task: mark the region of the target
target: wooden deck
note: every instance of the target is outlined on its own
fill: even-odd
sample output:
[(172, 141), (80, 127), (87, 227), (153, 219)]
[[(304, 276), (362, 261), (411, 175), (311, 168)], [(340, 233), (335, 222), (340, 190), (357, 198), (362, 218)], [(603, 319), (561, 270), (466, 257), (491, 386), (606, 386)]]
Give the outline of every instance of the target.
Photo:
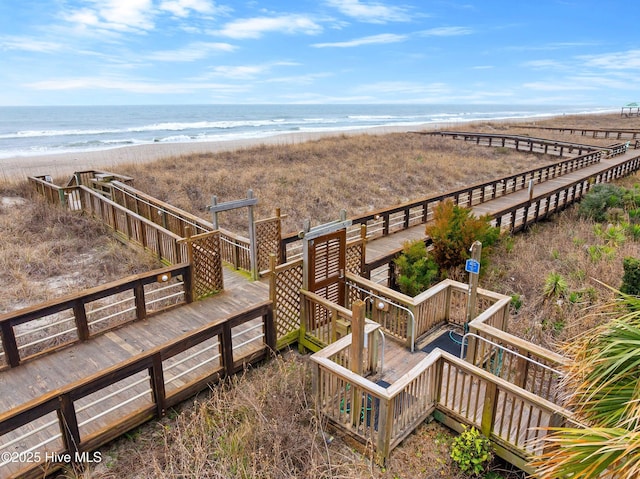
[(27, 362), (17, 367), (0, 372), (0, 391), (12, 391), (12, 394), (0, 394), (0, 411), (7, 411), (42, 395), (88, 376), (178, 337), (188, 332), (226, 317), (236, 312), (268, 299), (268, 285), (263, 282), (248, 282), (244, 276), (225, 268), (225, 291), (211, 298), (186, 305), (143, 321), (134, 323), (106, 333), (86, 342), (80, 343)]
[[(581, 180), (605, 171), (610, 168), (624, 163), (634, 158), (640, 157), (640, 150), (630, 150), (626, 153), (563, 175), (534, 185), (533, 200), (540, 198), (551, 192)], [(412, 241), (426, 238), (424, 223), (386, 236), (371, 240), (367, 243), (366, 254), (366, 263), (372, 263), (394, 251), (400, 250), (406, 241)], [(526, 188), (512, 193), (487, 201), (472, 208), (476, 215), (488, 215), (492, 216), (501, 211), (520, 205), (526, 204), (529, 199), (529, 193)]]
[[(213, 325), (231, 315), (269, 299), (269, 289), (266, 281), (249, 282), (244, 275), (225, 269), (224, 277), (225, 291), (210, 298), (177, 308), (142, 321), (138, 321), (86, 341), (26, 362), (18, 366), (0, 372), (0, 417), (52, 393), (131, 359), (208, 325)], [(131, 412), (141, 400), (149, 408), (159, 407), (150, 399), (149, 376), (141, 369), (139, 373), (131, 374), (118, 383), (80, 396), (72, 406), (76, 408), (78, 427), (83, 436), (91, 437), (94, 432), (108, 428), (115, 415), (127, 415), (127, 409), (113, 410), (116, 406), (131, 402)], [(185, 354), (172, 355), (164, 367), (167, 395), (189, 382), (192, 372), (203, 365), (218, 371), (224, 359), (214, 353), (220, 349), (215, 336), (198, 343)], [(26, 451), (53, 436), (46, 450), (64, 451), (55, 408), (40, 420), (41, 431), (26, 440), (17, 439), (26, 432), (37, 428), (37, 423), (22, 427), (15, 431), (0, 431), (0, 451)], [(640, 152), (631, 150), (624, 154), (537, 184), (534, 189), (534, 199), (640, 156)], [(383, 373), (378, 379), (392, 384), (428, 355), (419, 349), (413, 353), (388, 340), (385, 349), (385, 361)], [(370, 263), (402, 248), (404, 241), (425, 238), (425, 224), (421, 224), (367, 242), (366, 262)], [(253, 350), (262, 346), (251, 343), (251, 339), (263, 334), (262, 321), (255, 319), (233, 329), (234, 348), (238, 347), (238, 357), (250, 357)], [(530, 201), (527, 189), (519, 190), (472, 207), (477, 214), (493, 214)], [(9, 477), (20, 469), (16, 463), (3, 464), (0, 460), (0, 477)], [(209, 360), (195, 359), (198, 354), (208, 354)], [(17, 441), (5, 450), (1, 448), (13, 440)]]
[[(17, 367), (0, 371), (0, 415), (37, 402), (42, 398), (64, 392), (73, 384), (113, 368), (204, 327), (211, 327), (233, 314), (268, 300), (268, 285), (264, 282), (250, 282), (241, 274), (225, 269), (225, 291), (211, 298), (183, 306), (141, 321), (134, 322), (91, 339), (25, 362)], [(73, 404), (81, 438), (90, 438), (94, 434), (109, 428), (120, 419), (148, 405), (153, 406), (153, 395), (147, 371), (143, 369), (139, 373), (127, 375), (124, 379), (78, 398)], [(194, 381), (224, 368), (224, 361), (218, 335), (213, 337), (163, 361), (164, 387), (167, 397)], [(64, 451), (57, 415), (52, 412), (24, 426), (0, 436), (0, 451), (20, 454), (35, 447), (41, 457), (46, 453)], [(260, 317), (230, 329), (230, 339), (233, 344), (233, 361), (242, 361), (262, 350), (264, 329)], [(0, 461), (0, 478), (10, 477), (28, 464), (13, 461), (7, 465)], [(31, 431), (36, 433), (26, 438), (20, 438)]]

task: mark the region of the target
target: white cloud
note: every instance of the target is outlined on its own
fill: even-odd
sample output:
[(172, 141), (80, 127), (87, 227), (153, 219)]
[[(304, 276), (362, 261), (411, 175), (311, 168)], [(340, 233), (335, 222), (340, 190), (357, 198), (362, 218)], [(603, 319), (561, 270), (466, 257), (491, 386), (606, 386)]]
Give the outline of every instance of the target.
[(359, 0), (327, 0), (326, 4), (337, 9), (343, 14), (362, 22), (371, 23), (406, 22), (412, 19), (405, 8), (397, 6), (389, 6), (379, 2), (372, 2), (364, 3)]
[(439, 82), (429, 83), (424, 83), (405, 81), (388, 81), (384, 82), (379, 82), (370, 84), (358, 85), (357, 90), (364, 93), (369, 92), (381, 94), (410, 94), (414, 95), (419, 94), (441, 94), (448, 93), (452, 90), (448, 85)]
[(0, 37), (0, 50), (8, 51), (12, 50), (36, 53), (50, 53), (62, 50), (63, 46), (59, 43), (33, 39), (34, 38), (22, 37)]
[(619, 70), (640, 69), (640, 50), (629, 50), (629, 51), (595, 55), (586, 55), (577, 57), (579, 61), (583, 62), (584, 66), (589, 67), (602, 68), (608, 70)]
[(312, 46), (317, 48), (336, 47), (343, 48), (374, 44), (382, 44), (402, 42), (408, 38), (408, 35), (388, 34), (380, 34), (378, 35), (369, 36), (344, 42), (322, 43), (313, 44)]
[(589, 90), (597, 89), (594, 85), (582, 84), (578, 82), (566, 80), (560, 81), (547, 81), (529, 82), (522, 85), (524, 88), (539, 91), (566, 91)]
[(300, 64), (292, 62), (275, 62), (271, 63), (252, 65), (238, 65), (234, 66), (230, 65), (222, 65), (214, 67), (210, 70), (209, 77), (214, 76), (219, 76), (232, 79), (251, 79), (263, 74), (267, 73), (277, 66), (296, 66)]
[(542, 60), (533, 60), (522, 63), (522, 66), (534, 69), (550, 69), (554, 70), (561, 69), (565, 69), (568, 67), (565, 63), (555, 60), (547, 59)]
[(237, 93), (246, 91), (247, 87), (237, 84), (209, 83), (211, 82), (193, 83), (189, 82), (167, 83), (148, 81), (141, 81), (121, 79), (112, 79), (100, 77), (80, 77), (67, 79), (61, 78), (30, 83), (24, 86), (34, 90), (56, 91), (91, 90), (118, 90), (132, 93), (155, 94), (165, 94), (188, 93), (200, 90), (210, 90), (218, 92), (224, 92)]
[(256, 39), (262, 37), (264, 33), (273, 32), (288, 34), (296, 34), (300, 33), (310, 35), (314, 35), (322, 32), (322, 27), (307, 16), (291, 14), (275, 17), (259, 17), (235, 20), (226, 24), (222, 29), (211, 33), (237, 39)]
[(421, 32), (422, 35), (429, 36), (455, 36), (468, 35), (473, 33), (472, 29), (465, 27), (457, 26), (452, 27), (442, 27), (434, 28), (427, 30)]
[(151, 60), (173, 62), (189, 62), (199, 60), (207, 57), (214, 52), (232, 52), (237, 48), (229, 43), (206, 42), (195, 42), (177, 50), (157, 51), (152, 53), (147, 57)]
[(183, 18), (189, 16), (191, 11), (203, 14), (213, 14), (218, 10), (214, 3), (208, 0), (165, 0), (160, 3), (159, 10), (167, 11), (173, 14), (174, 16)]
[(82, 28), (98, 28), (122, 32), (129, 31), (145, 31), (153, 29), (154, 25), (153, 19), (155, 11), (154, 12), (152, 0), (91, 0), (92, 7), (83, 8), (66, 14), (66, 20)]

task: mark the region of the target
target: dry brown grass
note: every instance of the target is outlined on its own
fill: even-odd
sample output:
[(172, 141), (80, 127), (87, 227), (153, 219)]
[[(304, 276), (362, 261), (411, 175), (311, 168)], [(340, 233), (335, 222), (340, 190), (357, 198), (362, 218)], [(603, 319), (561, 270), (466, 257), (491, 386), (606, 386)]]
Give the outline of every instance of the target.
[(71, 478), (100, 479), (128, 477), (151, 479), (171, 477), (196, 478), (252, 478), (273, 479), (296, 478), (355, 478), (432, 478), (462, 479), (467, 476), (460, 473), (449, 457), (449, 449), (453, 434), (438, 423), (424, 424), (395, 450), (386, 468), (382, 469), (373, 464), (370, 450), (357, 450), (338, 435), (327, 430), (314, 416), (309, 366), (306, 360), (291, 352), (209, 391), (180, 411), (172, 411), (170, 417), (147, 425), (102, 450), (103, 463), (81, 475), (70, 472), (65, 476)]
[[(69, 472), (68, 477), (106, 478), (127, 477), (361, 477), (392, 478), (396, 477), (455, 478), (457, 473), (447, 456), (451, 433), (436, 424), (423, 424), (392, 453), (390, 463), (384, 471), (372, 465), (369, 454), (356, 452), (338, 437), (327, 445), (323, 427), (313, 417), (307, 368), (300, 359), (288, 356), (231, 381), (233, 387), (215, 388), (181, 411), (143, 427), (105, 449), (103, 464), (81, 476)], [(224, 201), (241, 198), (251, 186), (260, 200), (259, 217), (269, 216), (276, 206), (290, 216), (289, 230), (298, 229), (305, 218), (312, 218), (315, 223), (333, 219), (342, 207), (353, 215), (537, 166), (554, 159), (478, 146), (460, 141), (410, 134), (378, 136), (333, 137), (299, 145), (254, 147), (236, 152), (171, 159), (156, 164), (124, 167), (117, 172), (134, 175), (137, 188), (202, 216), (212, 193)], [(595, 302), (605, 300), (608, 292), (590, 278), (618, 286), (622, 272), (621, 258), (626, 255), (638, 256), (638, 243), (627, 242), (616, 248), (616, 258), (592, 262), (585, 248), (602, 240), (593, 233), (593, 224), (579, 219), (570, 210), (503, 245), (493, 256), (493, 265), (480, 282), (483, 287), (509, 294), (521, 294), (524, 304), (512, 321), (512, 332), (549, 347), (587, 326), (583, 321), (585, 304), (545, 299), (542, 294), (545, 276), (551, 271), (562, 273), (572, 291), (595, 289)], [(0, 196), (27, 197), (25, 206), (0, 208), (0, 264), (4, 273), (1, 285), (3, 307), (39, 300), (56, 293), (41, 290), (56, 277), (78, 273), (82, 277), (104, 280), (107, 272), (122, 276), (141, 266), (137, 257), (122, 261), (123, 249), (90, 220), (53, 210), (28, 197), (23, 186), (6, 185), (0, 189)], [(634, 120), (602, 116), (590, 121), (589, 126), (630, 127)], [(242, 216), (221, 220), (224, 227), (242, 230), (246, 219)], [(551, 120), (578, 126), (581, 117)], [(130, 261), (124, 272), (115, 269)]]
[[(340, 209), (345, 209), (350, 216), (388, 207), (433, 194), (466, 186), (544, 164), (555, 159), (522, 153), (478, 146), (469, 143), (409, 133), (397, 133), (384, 135), (339, 136), (293, 145), (260, 146), (232, 152), (173, 158), (153, 164), (124, 166), (117, 171), (134, 177), (136, 187), (172, 204), (205, 218), (209, 217), (204, 208), (215, 194), (220, 202), (243, 198), (251, 187), (259, 200), (258, 217), (270, 217), (278, 206), (289, 217), (284, 229), (288, 232), (299, 230), (307, 217), (315, 224), (337, 219)], [(234, 217), (221, 217), (220, 226), (240, 232), (246, 231), (246, 211)]]
[[(492, 257), (490, 269), (481, 281), (483, 287), (506, 294), (519, 296), (523, 303), (521, 309), (511, 317), (510, 331), (518, 336), (551, 349), (556, 349), (559, 343), (569, 340), (580, 332), (593, 327), (597, 317), (588, 313), (613, 299), (614, 293), (602, 283), (618, 289), (621, 285), (623, 270), (622, 264), (624, 257), (640, 257), (640, 244), (628, 235), (622, 243), (613, 245), (596, 232), (598, 223), (580, 218), (575, 207), (555, 216), (549, 221), (534, 225), (528, 232), (514, 236), (499, 246)], [(560, 274), (567, 282), (568, 292), (561, 297), (545, 297), (543, 291), (546, 278), (551, 272)], [(640, 182), (640, 175), (636, 174), (616, 183), (629, 187)], [(603, 246), (609, 248), (608, 253), (597, 257), (589, 248)], [(606, 229), (608, 224), (600, 225)]]
[(8, 312), (75, 291), (105, 283), (129, 275), (159, 267), (159, 263), (146, 254), (124, 246), (110, 236), (107, 228), (100, 223), (89, 218), (48, 205), (40, 198), (31, 194), (26, 183), (0, 184), (0, 198), (5, 198), (4, 205), (0, 205), (0, 293), (0, 312)]

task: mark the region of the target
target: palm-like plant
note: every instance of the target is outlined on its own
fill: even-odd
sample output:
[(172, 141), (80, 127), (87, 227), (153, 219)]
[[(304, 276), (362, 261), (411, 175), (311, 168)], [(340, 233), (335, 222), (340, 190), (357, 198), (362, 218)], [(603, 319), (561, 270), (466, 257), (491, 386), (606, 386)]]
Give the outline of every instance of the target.
[(572, 391), (567, 405), (574, 410), (578, 419), (589, 426), (585, 429), (573, 428), (549, 428), (549, 434), (545, 439), (548, 445), (546, 452), (532, 463), (541, 479), (556, 479), (560, 478), (587, 479), (602, 477), (629, 479), (640, 478), (640, 300), (634, 296), (621, 295), (621, 300), (604, 312), (612, 319), (575, 339), (566, 347), (566, 351), (573, 360), (568, 367), (565, 383), (566, 391)]

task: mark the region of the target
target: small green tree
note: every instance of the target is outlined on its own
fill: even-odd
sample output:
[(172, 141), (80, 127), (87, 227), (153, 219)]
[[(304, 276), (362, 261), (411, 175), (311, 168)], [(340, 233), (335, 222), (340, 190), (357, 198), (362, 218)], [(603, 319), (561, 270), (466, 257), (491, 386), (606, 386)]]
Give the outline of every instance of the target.
[(397, 269), (397, 275), (396, 282), (401, 292), (410, 296), (415, 296), (421, 292), (429, 288), (438, 276), (438, 266), (428, 253), (424, 241), (418, 240), (417, 241), (404, 243), (403, 248), (403, 252), (394, 262)]
[(601, 222), (607, 220), (607, 212), (609, 208), (617, 208), (623, 206), (623, 197), (625, 193), (625, 189), (612, 184), (607, 183), (594, 185), (586, 196), (581, 200), (578, 212), (581, 217), (593, 219), (594, 221)]
[(490, 253), (492, 245), (496, 243), (500, 236), (499, 228), (491, 226), (489, 216), (475, 217), (470, 209), (457, 206), (450, 200), (438, 204), (435, 209), (433, 222), (426, 227), (426, 234), (433, 240), (433, 248), (432, 253), (434, 258), (441, 270), (447, 270), (462, 265), (469, 257), (469, 249), (474, 241), (481, 241), (483, 249), (483, 259), (481, 263), (486, 264), (486, 259)]
[(463, 425), (463, 432), (458, 436), (454, 440), (451, 447), (450, 456), (463, 472), (475, 475), (479, 475), (485, 472), (493, 457), (493, 455), (490, 441), (475, 428), (468, 428)]
[(640, 260), (632, 257), (628, 257), (623, 260), (624, 273), (622, 280), (621, 292), (629, 295), (640, 296)]

